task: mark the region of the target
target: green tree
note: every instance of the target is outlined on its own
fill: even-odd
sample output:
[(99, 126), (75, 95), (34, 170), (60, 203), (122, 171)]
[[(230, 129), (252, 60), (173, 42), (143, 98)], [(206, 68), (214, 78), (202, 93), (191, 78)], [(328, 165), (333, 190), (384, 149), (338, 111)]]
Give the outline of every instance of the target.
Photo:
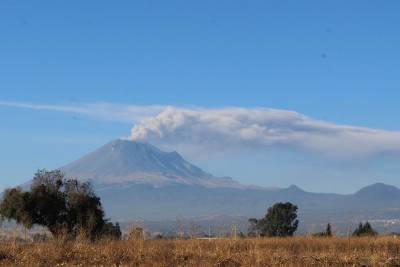
[(91, 188), (89, 183), (82, 183), (74, 179), (65, 180), (63, 172), (57, 170), (53, 171), (39, 170), (34, 176), (30, 191), (24, 192), (19, 188), (15, 188), (6, 190), (2, 201), (0, 204), (0, 217), (7, 219), (12, 219), (30, 229), (35, 224), (47, 227), (53, 235), (68, 234), (71, 236), (76, 236), (78, 232), (83, 233), (89, 238), (93, 239), (100, 236), (105, 232), (115, 226), (104, 218), (104, 212), (101, 205), (100, 198), (96, 196)]
[(359, 225), (357, 229), (353, 232), (353, 236), (374, 236), (378, 234), (372, 227), (370, 223), (367, 221), (365, 224), (361, 223)]
[(8, 218), (13, 219), (19, 224), (21, 224), (28, 228), (32, 228), (33, 222), (30, 210), (30, 193), (22, 192), (21, 188), (14, 188), (5, 190), (3, 198), (4, 199), (0, 204), (0, 213), (2, 218)]
[(255, 225), (255, 229), (259, 232), (261, 236), (282, 237), (288, 236), (292, 236), (297, 229), (299, 221), (297, 219), (297, 213), (298, 207), (290, 202), (285, 203), (277, 203), (268, 209), (267, 213), (264, 218), (258, 220), (253, 218), (249, 220), (250, 224)]
[(72, 229), (71, 223), (68, 219), (68, 204), (65, 197), (65, 193), (63, 192), (64, 176), (62, 172), (58, 170), (53, 171), (39, 170), (34, 176), (30, 191), (24, 193), (29, 195), (30, 202), (26, 212), (28, 212), (33, 223), (39, 225), (46, 226), (53, 235), (63, 234), (64, 232), (70, 233)]
[(92, 238), (101, 234), (106, 223), (104, 216), (104, 212), (101, 205), (100, 198), (96, 196), (91, 188), (89, 183), (81, 183), (74, 179), (64, 181), (64, 193), (67, 205), (67, 215), (69, 226), (69, 231), (75, 234), (79, 232), (84, 234), (88, 237)]

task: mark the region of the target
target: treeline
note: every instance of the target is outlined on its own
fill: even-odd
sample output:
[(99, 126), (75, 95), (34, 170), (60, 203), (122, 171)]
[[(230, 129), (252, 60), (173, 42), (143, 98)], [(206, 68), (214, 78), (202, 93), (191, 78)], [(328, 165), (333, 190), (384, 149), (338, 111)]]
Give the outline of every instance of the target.
[[(258, 219), (253, 218), (249, 219), (249, 228), (248, 235), (253, 237), (257, 236), (282, 237), (293, 236), (297, 229), (299, 222), (297, 215), (298, 207), (290, 202), (285, 203), (277, 203), (268, 209), (264, 218)], [(368, 221), (359, 225), (351, 235), (356, 237), (364, 236), (374, 236), (378, 234), (372, 227)], [(325, 231), (312, 234), (316, 237), (329, 237), (333, 236), (331, 225), (329, 222), (326, 227)]]
[[(66, 179), (63, 173), (58, 170), (51, 171), (39, 170), (34, 176), (29, 191), (23, 191), (20, 187), (8, 189), (4, 192), (3, 199), (0, 204), (0, 215), (1, 219), (13, 220), (29, 229), (36, 225), (44, 226), (55, 236), (66, 236), (70, 238), (81, 236), (93, 240), (100, 238), (120, 239), (122, 234), (118, 223), (114, 224), (106, 218), (99, 198), (94, 192), (89, 183), (79, 181), (75, 179)], [(282, 237), (293, 236), (298, 227), (299, 223), (297, 216), (298, 207), (288, 201), (287, 203), (277, 203), (268, 209), (264, 217), (259, 219), (253, 218), (249, 219), (248, 237)], [(367, 221), (366, 223), (360, 223), (357, 229), (353, 232), (353, 236), (373, 236), (378, 234)], [(328, 222), (325, 231), (313, 234), (317, 237), (328, 237), (333, 236), (331, 226)], [(239, 234), (244, 238), (243, 232)]]

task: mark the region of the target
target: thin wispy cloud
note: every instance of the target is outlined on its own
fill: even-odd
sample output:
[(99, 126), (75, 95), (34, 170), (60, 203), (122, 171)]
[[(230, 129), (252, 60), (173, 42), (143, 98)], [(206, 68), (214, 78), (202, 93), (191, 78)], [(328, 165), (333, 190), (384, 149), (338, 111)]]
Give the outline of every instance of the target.
[(93, 119), (110, 121), (132, 123), (136, 123), (141, 120), (158, 114), (165, 108), (165, 106), (153, 105), (148, 106), (132, 105), (125, 105), (102, 102), (94, 103), (88, 103), (72, 105), (55, 105), (41, 104), (18, 102), (14, 102), (0, 101), (0, 107), (20, 108), (24, 109), (41, 110), (72, 113), (85, 116), (85, 117)]
[(263, 108), (244, 108), (236, 107), (216, 108), (178, 107), (157, 105), (147, 106), (123, 105), (107, 103), (95, 103), (70, 106), (48, 105), (41, 105), (28, 103), (0, 102), (0, 106), (76, 113), (81, 114), (89, 118), (131, 123), (133, 127), (130, 135), (130, 139), (150, 142), (169, 147), (176, 147), (210, 153), (217, 151), (242, 148), (267, 149), (272, 146), (279, 146), (292, 147), (329, 156), (344, 158), (367, 157), (383, 153), (389, 153), (400, 154), (400, 132), (381, 130), (352, 126), (331, 123), (314, 119), (299, 113), (291, 111)]

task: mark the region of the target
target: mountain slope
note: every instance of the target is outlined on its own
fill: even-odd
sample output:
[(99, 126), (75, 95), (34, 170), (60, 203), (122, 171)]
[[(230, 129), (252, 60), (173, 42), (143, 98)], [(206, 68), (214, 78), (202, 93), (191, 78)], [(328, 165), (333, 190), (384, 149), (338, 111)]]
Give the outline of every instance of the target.
[(95, 151), (61, 168), (68, 176), (76, 177), (83, 180), (89, 180), (98, 185), (127, 183), (150, 184), (154, 186), (164, 186), (170, 184), (176, 184), (195, 185), (209, 187), (219, 187), (244, 188), (244, 186), (234, 181), (230, 178), (225, 178), (215, 177), (183, 159), (177, 152), (165, 152), (148, 143), (136, 142), (124, 140), (116, 140), (109, 143)]
[(375, 183), (375, 184), (365, 187), (355, 193), (355, 196), (357, 196), (361, 198), (384, 199), (389, 200), (394, 198), (400, 194), (400, 189), (394, 186), (388, 185), (381, 183)]
[(178, 216), (193, 217), (220, 215), (254, 217), (259, 217), (265, 214), (267, 208), (277, 202), (292, 202), (299, 206), (299, 215), (303, 223), (311, 223), (341, 222), (345, 225), (349, 222), (372, 219), (400, 218), (400, 191), (397, 187), (380, 184), (375, 184), (364, 188), (354, 194), (345, 195), (307, 192), (293, 185), (287, 188), (271, 190), (242, 185), (229, 178), (218, 178), (204, 171), (185, 160), (176, 152), (164, 152), (148, 143), (119, 140), (115, 140), (74, 162), (61, 168), (66, 174), (84, 180), (91, 180), (104, 205), (107, 216), (120, 221), (126, 221), (139, 218), (157, 220), (174, 219)]

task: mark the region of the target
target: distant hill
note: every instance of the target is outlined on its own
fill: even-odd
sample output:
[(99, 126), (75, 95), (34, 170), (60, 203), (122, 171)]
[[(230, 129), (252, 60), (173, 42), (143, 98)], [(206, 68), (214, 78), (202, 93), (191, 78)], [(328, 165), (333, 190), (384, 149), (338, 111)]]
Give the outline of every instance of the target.
[(283, 189), (270, 189), (259, 187), (243, 185), (230, 178), (220, 178), (206, 172), (182, 158), (177, 152), (165, 152), (148, 143), (136, 142), (124, 140), (115, 140), (93, 152), (61, 168), (67, 175), (92, 182), (104, 205), (107, 216), (120, 221), (128, 221), (133, 219), (166, 220), (174, 220), (177, 216), (182, 217), (236, 216), (247, 217), (254, 216), (259, 217), (263, 215), (268, 207), (277, 201), (291, 201), (299, 206), (299, 215), (304, 223), (324, 223), (328, 221), (345, 223), (368, 219), (385, 219), (400, 218), (400, 190), (396, 187), (379, 183), (364, 188), (353, 194), (346, 195), (322, 193), (313, 193), (307, 192), (294, 185)]

